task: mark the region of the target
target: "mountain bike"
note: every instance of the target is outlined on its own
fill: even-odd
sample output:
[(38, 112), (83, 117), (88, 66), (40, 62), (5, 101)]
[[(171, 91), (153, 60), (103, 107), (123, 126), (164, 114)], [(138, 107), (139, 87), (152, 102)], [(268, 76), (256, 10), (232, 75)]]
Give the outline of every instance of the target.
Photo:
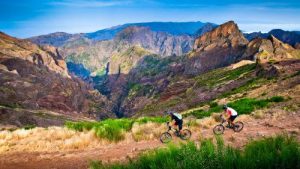
[(230, 126), (228, 122), (227, 124), (228, 125), (224, 126), (224, 122), (225, 124), (227, 121), (221, 114), (221, 124), (216, 125), (213, 129), (214, 134), (215, 134), (219, 135), (224, 133), (225, 129), (225, 127), (227, 128), (233, 129), (234, 132), (239, 132), (243, 129), (244, 125), (242, 122), (238, 121), (234, 123), (234, 126)]
[(181, 134), (176, 128), (171, 127), (168, 121), (167, 123), (168, 131), (165, 132), (161, 134), (160, 139), (161, 142), (163, 143), (167, 143), (171, 141), (172, 139), (171, 130), (173, 133), (173, 134), (183, 140), (186, 140), (190, 138), (191, 136), (191, 131), (187, 129), (185, 129), (181, 130)]

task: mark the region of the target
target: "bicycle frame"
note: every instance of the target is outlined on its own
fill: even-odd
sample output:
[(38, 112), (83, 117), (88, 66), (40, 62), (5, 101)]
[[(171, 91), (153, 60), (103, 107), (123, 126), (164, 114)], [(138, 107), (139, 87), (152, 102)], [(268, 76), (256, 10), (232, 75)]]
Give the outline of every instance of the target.
[(167, 122), (168, 131), (166, 132), (173, 131), (174, 135), (175, 133), (177, 137), (179, 135), (177, 133), (179, 132), (176, 128), (172, 127), (169, 123), (171, 122)]

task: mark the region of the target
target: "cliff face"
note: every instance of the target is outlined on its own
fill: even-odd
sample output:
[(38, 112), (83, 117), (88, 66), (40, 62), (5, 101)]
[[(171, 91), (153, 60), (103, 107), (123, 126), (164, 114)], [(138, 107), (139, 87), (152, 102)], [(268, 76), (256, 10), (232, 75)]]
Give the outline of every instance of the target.
[(176, 55), (178, 56), (187, 53), (192, 47), (193, 39), (191, 36), (185, 35), (176, 36), (163, 32), (155, 32), (150, 30), (152, 29), (145, 27), (137, 27), (133, 26), (135, 27), (129, 27), (125, 29), (117, 35), (116, 40), (120, 41), (124, 41), (132, 45), (139, 45), (144, 48), (152, 52), (153, 53), (158, 54), (162, 56), (167, 56)]
[(8, 108), (39, 109), (44, 109), (64, 113), (81, 113), (94, 118), (97, 116), (107, 117), (112, 116), (104, 112), (108, 112), (100, 109), (105, 105), (103, 104), (109, 104), (105, 97), (96, 91), (92, 90), (89, 86), (80, 80), (69, 75), (66, 66), (66, 64), (55, 48), (50, 46), (40, 47), (28, 41), (17, 39), (1, 33), (0, 36), (0, 91), (0, 105)]
[(186, 68), (186, 74), (197, 74), (203, 72), (220, 67), (228, 65), (244, 58), (241, 57), (245, 50), (248, 42), (238, 28), (238, 26), (232, 21), (228, 22), (223, 24), (209, 32), (206, 33), (200, 37), (196, 39), (194, 44), (193, 51), (189, 55), (189, 61)]
[(24, 40), (20, 40), (9, 36), (5, 34), (0, 32), (0, 50), (3, 57), (10, 58), (17, 57), (24, 60), (29, 61), (29, 62), (34, 64), (47, 66), (51, 71), (58, 73), (64, 76), (69, 77), (68, 70), (67, 72), (66, 64), (63, 59), (59, 54), (56, 48), (50, 46), (46, 46), (40, 47), (28, 41)]

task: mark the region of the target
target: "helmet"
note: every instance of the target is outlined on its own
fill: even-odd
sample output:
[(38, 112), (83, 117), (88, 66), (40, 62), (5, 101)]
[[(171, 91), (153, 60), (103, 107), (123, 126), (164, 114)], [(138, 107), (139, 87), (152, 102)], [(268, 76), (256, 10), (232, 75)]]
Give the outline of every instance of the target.
[(229, 107), (226, 105), (227, 104), (223, 105), (223, 109), (225, 110)]
[(170, 115), (173, 113), (172, 111), (168, 110), (164, 112), (165, 114)]

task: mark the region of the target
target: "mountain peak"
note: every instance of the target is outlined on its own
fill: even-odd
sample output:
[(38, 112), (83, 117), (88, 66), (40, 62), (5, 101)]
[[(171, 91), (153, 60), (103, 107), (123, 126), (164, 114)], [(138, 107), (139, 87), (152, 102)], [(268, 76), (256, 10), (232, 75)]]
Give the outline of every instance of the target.
[(232, 21), (229, 21), (219, 26), (211, 31), (206, 33), (200, 37), (195, 40), (194, 49), (197, 53), (198, 52), (205, 50), (209, 50), (212, 46), (231, 46), (234, 48), (238, 46), (242, 46), (247, 44), (248, 42), (243, 35), (239, 29), (236, 23)]

